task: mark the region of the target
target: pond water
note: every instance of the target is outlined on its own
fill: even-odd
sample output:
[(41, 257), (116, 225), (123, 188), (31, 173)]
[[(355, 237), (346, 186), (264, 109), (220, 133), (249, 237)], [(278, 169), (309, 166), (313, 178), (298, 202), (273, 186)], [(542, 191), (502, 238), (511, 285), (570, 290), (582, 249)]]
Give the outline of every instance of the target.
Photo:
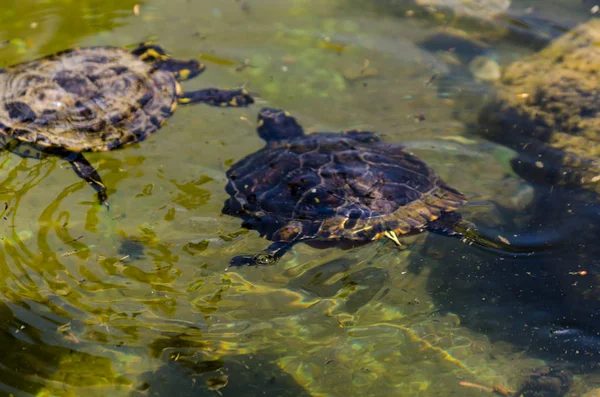
[[(542, 189), (520, 179), (509, 166), (513, 151), (468, 134), (464, 121), (473, 118), (486, 88), (463, 76), (447, 83), (441, 76), (454, 69), (448, 59), (417, 44), (452, 20), (411, 16), (399, 11), (393, 1), (319, 0), (163, 0), (133, 1), (2, 0), (0, 65), (6, 66), (75, 46), (107, 45), (126, 46), (153, 39), (177, 58), (198, 58), (208, 67), (202, 75), (183, 84), (185, 89), (246, 86), (258, 102), (249, 108), (217, 108), (204, 105), (181, 106), (164, 127), (142, 143), (111, 152), (85, 154), (108, 187), (110, 210), (98, 204), (92, 190), (74, 175), (68, 162), (51, 156), (36, 160), (5, 151), (0, 154), (0, 202), (4, 208), (0, 222), (0, 396), (189, 396), (218, 394), (228, 396), (477, 396), (487, 392), (460, 382), (517, 390), (528, 374), (546, 363), (579, 361), (568, 345), (547, 340), (528, 329), (544, 329), (563, 319), (593, 330), (595, 307), (577, 307), (577, 298), (556, 292), (583, 263), (592, 266), (595, 260), (595, 202), (569, 192), (540, 199), (537, 212), (525, 211)], [(378, 131), (387, 141), (405, 144), (471, 200), (460, 212), (489, 235), (524, 236), (523, 245), (550, 240), (557, 246), (551, 255), (514, 256), (483, 251), (456, 240), (422, 233), (404, 251), (385, 240), (349, 250), (312, 248), (300, 243), (274, 267), (227, 268), (231, 256), (259, 251), (269, 244), (255, 232), (243, 230), (239, 219), (222, 215), (228, 166), (264, 145), (255, 131), (256, 114), (262, 105), (290, 110), (308, 131), (337, 131), (354, 128)], [(533, 6), (548, 23), (539, 30), (566, 29), (590, 18), (588, 5), (558, 0), (551, 2), (519, 1), (512, 5), (521, 11)], [(498, 39), (489, 51), (500, 66), (536, 50), (526, 40)], [(588, 391), (599, 380), (592, 370), (578, 371), (573, 391)], [(477, 23), (460, 28), (479, 34)]]

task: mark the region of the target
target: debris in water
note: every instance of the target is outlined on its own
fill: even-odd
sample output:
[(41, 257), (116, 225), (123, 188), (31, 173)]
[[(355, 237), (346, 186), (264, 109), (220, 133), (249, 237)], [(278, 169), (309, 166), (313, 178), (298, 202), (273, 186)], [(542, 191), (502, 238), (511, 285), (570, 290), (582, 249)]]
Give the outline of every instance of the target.
[(323, 40), (318, 42), (318, 46), (323, 49), (330, 51), (336, 52), (336, 53), (340, 54), (346, 51), (346, 46), (342, 44), (332, 42), (330, 38), (328, 37), (327, 37)]
[(499, 240), (503, 242), (504, 244), (509, 245), (510, 245), (510, 241), (504, 237), (500, 235), (498, 235)]
[(221, 375), (216, 377), (213, 377), (206, 380), (206, 384), (209, 390), (217, 391), (218, 390), (224, 387), (228, 384), (228, 376), (224, 374)]
[(343, 73), (344, 78), (350, 81), (355, 81), (377, 76), (379, 73), (377, 69), (369, 67), (370, 63), (371, 62), (366, 58), (360, 70), (356, 71), (352, 69), (346, 69)]

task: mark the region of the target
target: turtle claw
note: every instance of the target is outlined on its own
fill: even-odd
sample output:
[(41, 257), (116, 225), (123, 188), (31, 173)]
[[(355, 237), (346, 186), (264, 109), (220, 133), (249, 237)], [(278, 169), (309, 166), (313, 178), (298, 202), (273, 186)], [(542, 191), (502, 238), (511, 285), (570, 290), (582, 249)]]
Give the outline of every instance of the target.
[(261, 253), (254, 255), (242, 255), (233, 257), (230, 261), (230, 267), (253, 266), (265, 266), (272, 265), (276, 263), (277, 259), (274, 255), (266, 253)]
[(105, 206), (107, 210), (111, 209), (107, 200), (107, 195), (106, 190), (105, 188), (97, 192), (97, 196), (99, 204)]

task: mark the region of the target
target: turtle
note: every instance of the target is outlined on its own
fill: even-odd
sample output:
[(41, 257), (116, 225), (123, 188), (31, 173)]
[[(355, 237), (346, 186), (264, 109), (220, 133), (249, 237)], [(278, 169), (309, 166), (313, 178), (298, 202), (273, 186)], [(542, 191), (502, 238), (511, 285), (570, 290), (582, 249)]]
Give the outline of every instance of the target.
[(81, 152), (113, 150), (127, 144), (141, 141), (160, 128), (180, 104), (200, 102), (216, 106), (246, 106), (253, 103), (253, 97), (243, 88), (227, 90), (214, 88), (183, 92), (179, 82), (197, 76), (206, 68), (196, 60), (174, 60), (161, 46), (151, 43), (143, 43), (132, 49), (104, 46), (72, 48), (35, 60), (17, 64), (0, 70), (0, 140), (4, 148), (24, 157), (40, 158), (44, 154), (54, 155), (69, 161), (77, 175), (89, 183), (98, 193), (99, 202), (106, 203), (106, 188), (97, 172), (83, 156)]
[(273, 242), (265, 251), (255, 255), (239, 255), (230, 260), (232, 266), (273, 264), (296, 243), (303, 242), (319, 246), (339, 243), (348, 246), (360, 245), (383, 237), (391, 238), (398, 246), (402, 245), (398, 236), (413, 234), (428, 230), (451, 236), (464, 236), (474, 242), (496, 248), (503, 248), (501, 241), (496, 242), (481, 235), (473, 224), (462, 219), (455, 211), (467, 201), (464, 195), (444, 182), (438, 174), (417, 156), (405, 150), (402, 145), (385, 143), (375, 132), (355, 130), (306, 134), (295, 118), (283, 109), (263, 108), (258, 115), (258, 135), (267, 142), (264, 148), (238, 161), (226, 173), (228, 180), (225, 191), (231, 196), (225, 201), (222, 213), (243, 219), (242, 227), (258, 232)]

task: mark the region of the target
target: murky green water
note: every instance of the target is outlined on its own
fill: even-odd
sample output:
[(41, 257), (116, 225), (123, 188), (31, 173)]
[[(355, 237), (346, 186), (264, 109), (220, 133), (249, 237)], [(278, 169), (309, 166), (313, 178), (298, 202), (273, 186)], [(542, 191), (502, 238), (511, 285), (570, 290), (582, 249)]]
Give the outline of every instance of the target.
[[(262, 250), (268, 242), (240, 228), (240, 220), (219, 215), (225, 198), (225, 171), (231, 163), (263, 146), (253, 127), (260, 105), (287, 108), (311, 131), (366, 128), (382, 132), (389, 142), (404, 142), (472, 201), (462, 210), (465, 217), (499, 234), (504, 224), (501, 208), (519, 209), (532, 199), (532, 188), (513, 174), (506, 162), (512, 151), (465, 134), (463, 122), (457, 121), (455, 92), (441, 93), (432, 78), (447, 69), (446, 63), (414, 44), (448, 21), (404, 17), (360, 1), (275, 0), (225, 1), (192, 0), (112, 1), (3, 1), (0, 18), (1, 66), (31, 59), (75, 45), (131, 45), (152, 38), (178, 58), (201, 58), (208, 68), (204, 74), (184, 84), (186, 89), (247, 86), (260, 103), (245, 109), (222, 109), (199, 105), (181, 106), (165, 127), (142, 143), (112, 152), (86, 155), (109, 187), (110, 211), (98, 205), (91, 189), (74, 175), (67, 162), (51, 157), (38, 161), (3, 152), (0, 156), (0, 287), (0, 395), (29, 396), (168, 396), (221, 395), (358, 396), (477, 396), (482, 391), (458, 385), (460, 380), (517, 389), (525, 373), (543, 363), (521, 349), (462, 325), (457, 314), (440, 310), (431, 293), (430, 271), (473, 254), (461, 241), (421, 235), (408, 250), (398, 251), (391, 243), (379, 242), (347, 251), (337, 249), (319, 250), (300, 244), (275, 267), (226, 269), (232, 255)], [(587, 8), (573, 9), (566, 0), (541, 7), (544, 14), (565, 25), (587, 19)], [(494, 49), (499, 64), (507, 64), (530, 50), (506, 39)], [(475, 109), (457, 108), (468, 116)]]

